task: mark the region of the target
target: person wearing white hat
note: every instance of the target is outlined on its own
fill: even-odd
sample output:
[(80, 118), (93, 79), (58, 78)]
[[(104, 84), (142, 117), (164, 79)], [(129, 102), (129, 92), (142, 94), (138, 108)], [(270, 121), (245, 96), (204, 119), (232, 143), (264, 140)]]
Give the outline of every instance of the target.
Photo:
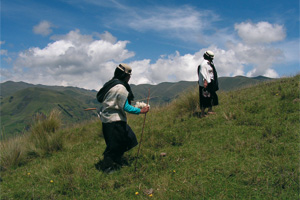
[(134, 147), (138, 144), (135, 134), (127, 123), (126, 112), (134, 114), (147, 113), (149, 110), (149, 106), (146, 106), (140, 109), (135, 107), (131, 106), (131, 101), (135, 98), (128, 83), (130, 79), (132, 71), (131, 67), (127, 64), (121, 63), (116, 68), (114, 73), (114, 77), (109, 81), (101, 88), (97, 94), (97, 99), (100, 103), (100, 118), (102, 122), (102, 129), (105, 141), (107, 146), (103, 154), (104, 156), (103, 162), (99, 163), (99, 168), (105, 172), (110, 172), (118, 168), (122, 165), (122, 157), (124, 153)]
[(205, 117), (205, 109), (208, 108), (208, 114), (214, 114), (212, 107), (218, 105), (218, 97), (216, 93), (217, 90), (219, 89), (218, 84), (218, 76), (213, 61), (214, 57), (214, 53), (209, 50), (204, 53), (203, 58), (204, 58), (200, 65), (198, 67), (197, 74), (198, 72), (199, 95), (200, 101), (201, 117)]

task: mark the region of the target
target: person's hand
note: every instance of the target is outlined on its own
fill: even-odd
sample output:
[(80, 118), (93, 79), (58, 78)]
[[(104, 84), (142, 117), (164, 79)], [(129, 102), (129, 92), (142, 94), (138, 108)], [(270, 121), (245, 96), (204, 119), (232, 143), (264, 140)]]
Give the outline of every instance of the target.
[(142, 108), (140, 113), (143, 114), (147, 113), (149, 110), (149, 106), (146, 106)]
[(204, 88), (207, 88), (208, 84), (206, 80), (204, 80)]

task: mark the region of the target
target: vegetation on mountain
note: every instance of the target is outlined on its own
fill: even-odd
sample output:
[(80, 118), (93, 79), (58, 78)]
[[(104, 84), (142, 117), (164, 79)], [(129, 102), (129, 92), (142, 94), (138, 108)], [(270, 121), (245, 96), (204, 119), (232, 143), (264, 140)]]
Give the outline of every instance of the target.
[[(1, 141), (1, 199), (156, 199), (297, 199), (299, 195), (299, 154), (298, 150), (299, 140), (299, 108), (300, 104), (299, 89), (299, 75), (289, 78), (284, 78), (229, 92), (219, 91), (220, 105), (214, 109), (217, 114), (198, 119), (198, 88), (192, 88), (181, 95), (174, 101), (162, 107), (151, 109), (148, 114), (140, 154), (137, 165), (137, 171), (133, 171), (137, 147), (125, 154), (129, 164), (113, 174), (106, 174), (96, 169), (95, 165), (101, 158), (106, 145), (101, 130), (101, 121), (97, 118), (66, 128), (60, 128), (60, 123), (63, 116), (56, 111), (46, 117), (38, 116), (36, 122), (32, 125), (30, 130), (21, 136)], [(129, 115), (129, 123), (139, 139), (142, 127), (144, 116)], [(38, 142), (40, 137), (43, 142)]]
[[(174, 83), (167, 82), (161, 83), (157, 85), (144, 84), (138, 85), (131, 85), (133, 91), (136, 97), (136, 100), (141, 99), (145, 99), (149, 88), (151, 91), (151, 104), (156, 105), (164, 105), (167, 103), (169, 103), (176, 98), (183, 92), (198, 85), (196, 81), (182, 81)], [(219, 87), (221, 91), (229, 91), (234, 90), (248, 86), (252, 86), (257, 84), (261, 82), (272, 80), (272, 79), (263, 76), (250, 78), (242, 76), (238, 76), (234, 77), (219, 77)]]
[[(68, 124), (77, 123), (83, 120), (88, 120), (93, 116), (85, 112), (84, 113), (84, 108), (97, 108), (99, 104), (96, 99), (96, 91), (73, 87), (35, 85), (22, 82), (16, 82), (9, 81), (0, 84), (1, 88), (1, 106), (0, 110), (1, 118), (1, 129), (2, 135), (0, 138), (7, 137), (14, 135), (23, 133), (28, 130), (34, 115), (38, 112), (47, 115), (53, 108), (62, 111), (63, 124)], [(179, 96), (179, 94), (193, 87), (197, 86), (197, 82), (180, 81), (176, 83), (161, 83), (157, 85), (141, 84), (143, 85), (132, 85), (132, 89), (135, 95), (135, 100), (138, 101), (145, 100), (149, 88), (151, 91), (151, 107), (167, 104)], [(263, 77), (250, 78), (238, 76), (240, 77), (221, 77), (219, 81), (220, 83), (220, 90), (226, 91), (256, 84), (262, 81), (270, 80), (269, 78)]]
[(13, 95), (6, 98), (1, 101), (1, 130), (6, 137), (13, 133), (18, 134), (26, 132), (30, 128), (29, 124), (30, 125), (36, 113), (44, 114), (45, 115), (50, 113), (54, 109), (58, 109), (62, 111), (63, 119), (62, 123), (67, 124), (75, 123), (81, 121), (91, 119), (92, 116), (83, 109), (89, 106), (82, 101), (81, 101), (73, 97), (66, 92), (60, 92), (47, 89), (43, 88), (29, 87), (30, 88), (23, 89), (16, 92)]

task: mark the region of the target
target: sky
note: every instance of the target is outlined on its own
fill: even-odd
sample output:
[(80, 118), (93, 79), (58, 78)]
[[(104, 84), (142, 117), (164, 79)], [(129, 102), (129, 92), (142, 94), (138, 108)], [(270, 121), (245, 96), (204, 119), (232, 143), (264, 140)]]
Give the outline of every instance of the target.
[(103, 84), (112, 78), (116, 66), (120, 63), (129, 64), (133, 70), (130, 84), (157, 84), (162, 82), (197, 81), (197, 66), (202, 62), (204, 51), (211, 50), (215, 55), (214, 61), (219, 77), (232, 77), (241, 75), (249, 77), (264, 76), (275, 78), (295, 75), (299, 73), (299, 0), (290, 0), (286, 1), (278, 0), (216, 0), (212, 1), (194, 0), (53, 0), (49, 1), (33, 0), (1, 0), (1, 36), (0, 40), (1, 56), (0, 81), (21, 81), (34, 84), (69, 86), (99, 90)]

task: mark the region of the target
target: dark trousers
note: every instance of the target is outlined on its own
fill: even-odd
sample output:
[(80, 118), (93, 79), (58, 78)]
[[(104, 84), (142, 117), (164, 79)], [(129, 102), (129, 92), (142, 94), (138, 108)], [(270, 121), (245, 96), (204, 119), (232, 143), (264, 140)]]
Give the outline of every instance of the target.
[(102, 128), (105, 141), (107, 146), (103, 154), (104, 155), (104, 159), (110, 159), (114, 162), (118, 164), (122, 163), (121, 162), (121, 158), (125, 152), (136, 146), (138, 143), (136, 137), (134, 133), (127, 123), (123, 121), (116, 121), (118, 122), (106, 123), (102, 123)]
[(218, 105), (219, 104), (218, 99), (218, 97), (214, 88), (214, 83), (212, 79), (212, 82), (208, 84), (207, 88), (205, 88), (201, 86), (199, 86), (199, 92), (200, 108), (207, 108)]

